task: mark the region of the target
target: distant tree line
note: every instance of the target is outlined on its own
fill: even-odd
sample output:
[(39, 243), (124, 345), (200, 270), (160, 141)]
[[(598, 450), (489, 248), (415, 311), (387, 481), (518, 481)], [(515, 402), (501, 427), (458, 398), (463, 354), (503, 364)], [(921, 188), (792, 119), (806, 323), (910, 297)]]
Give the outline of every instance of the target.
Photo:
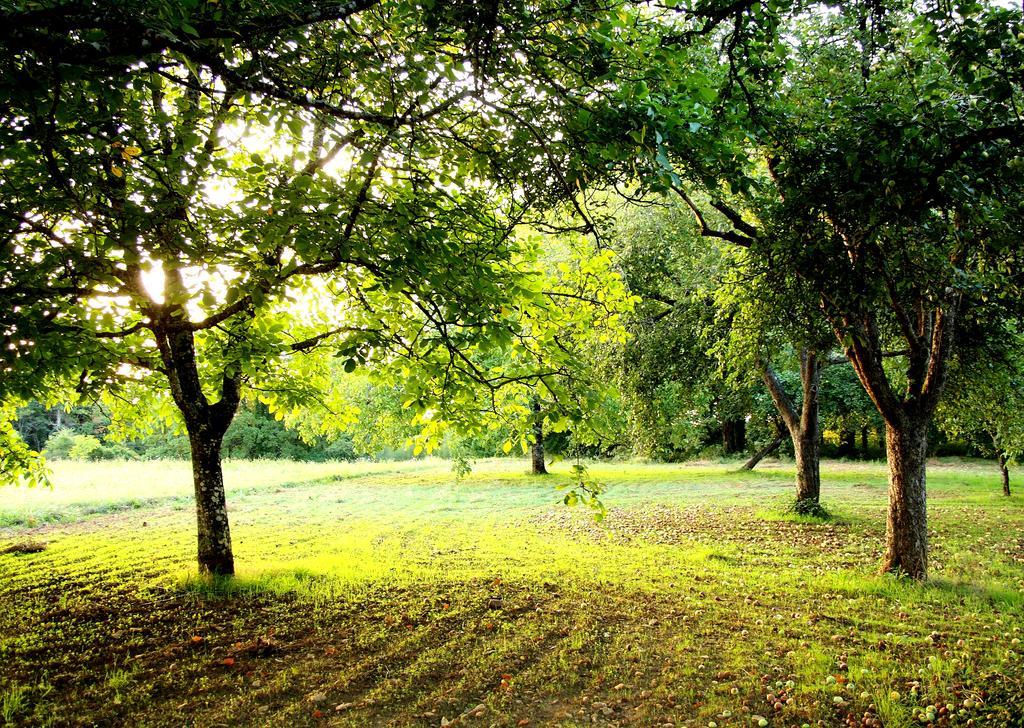
[[(62, 407), (46, 407), (35, 400), (18, 411), (15, 427), (31, 448), (43, 452), (50, 459), (101, 460), (122, 459), (189, 459), (189, 446), (187, 436), (170, 431), (133, 440), (117, 440), (107, 436), (111, 418), (101, 405), (76, 406), (66, 410)], [(304, 461), (353, 460), (356, 456), (351, 435), (344, 434), (334, 439), (321, 438), (313, 442), (306, 442), (293, 430), (287, 428), (270, 414), (266, 406), (258, 404), (242, 408), (224, 437), (224, 456), (236, 459), (283, 459)]]

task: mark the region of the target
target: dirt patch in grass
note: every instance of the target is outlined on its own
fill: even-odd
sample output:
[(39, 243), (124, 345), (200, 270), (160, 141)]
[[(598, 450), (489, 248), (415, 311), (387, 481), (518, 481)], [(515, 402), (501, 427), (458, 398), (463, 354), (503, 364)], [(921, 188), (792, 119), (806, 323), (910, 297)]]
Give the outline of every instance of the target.
[(47, 543), (40, 541), (19, 541), (0, 547), (0, 554), (31, 554), (43, 552), (47, 547)]
[(674, 545), (700, 542), (733, 547), (745, 556), (764, 564), (773, 559), (793, 557), (814, 557), (815, 564), (823, 557), (841, 565), (852, 566), (869, 564), (880, 557), (880, 544), (885, 531), (880, 528), (855, 528), (843, 523), (805, 523), (760, 518), (754, 509), (745, 507), (728, 507), (713, 509), (695, 506), (684, 508), (656, 505), (642, 508), (612, 509), (605, 520), (599, 523), (578, 513), (563, 509), (551, 511), (532, 517), (531, 524), (574, 538)]

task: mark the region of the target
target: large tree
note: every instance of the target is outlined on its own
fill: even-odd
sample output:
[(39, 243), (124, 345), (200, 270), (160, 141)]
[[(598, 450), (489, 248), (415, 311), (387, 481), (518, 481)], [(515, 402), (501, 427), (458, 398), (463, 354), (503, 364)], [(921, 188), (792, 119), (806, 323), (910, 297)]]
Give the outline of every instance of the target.
[[(464, 376), (493, 388), (529, 373), (481, 370), (467, 353), (505, 346), (522, 325), (507, 307), (534, 291), (524, 280), (536, 251), (523, 247), (513, 233), (532, 205), (572, 194), (553, 159), (529, 151), (559, 110), (539, 109), (543, 96), (517, 52), (536, 33), (561, 17), (562, 3), (512, 6), (453, 3), (426, 6), (402, 2), (299, 3), (284, 0), (264, 4), (139, 2), (91, 5), (46, 3), (0, 16), (0, 140), (5, 155), (0, 171), (2, 400), (59, 390), (78, 396), (103, 395), (114, 410), (115, 431), (130, 432), (136, 419), (175, 418), (189, 434), (194, 469), (200, 569), (229, 575), (234, 569), (220, 461), (222, 439), (243, 397), (257, 398), (281, 414), (296, 413), (302, 403), (325, 400), (318, 390), (330, 382), (324, 357), (337, 351), (348, 370), (372, 361), (409, 360), (414, 401), (428, 409), (432, 397), (458, 403), (446, 385)], [(13, 449), (11, 466), (32, 461), (33, 455)]]
[(812, 298), (885, 423), (890, 477), (886, 554), (883, 569), (922, 578), (927, 576), (927, 519), (925, 473), (928, 432), (945, 384), (949, 358), (972, 345), (965, 332), (1004, 320), (1020, 302), (1020, 239), (1024, 225), (1021, 166), (1024, 47), (1021, 10), (990, 3), (946, 4), (868, 1), (838, 4), (792, 2), (706, 3), (706, 22), (694, 21), (686, 5), (628, 15), (602, 46), (619, 74), (596, 109), (588, 109), (577, 129), (589, 152), (579, 176), (609, 167), (630, 169), (646, 190), (675, 192), (690, 208), (703, 235), (744, 248), (772, 275), (779, 290), (802, 290)]
[(767, 17), (779, 32), (767, 43), (764, 24), (755, 31), (739, 20), (723, 38), (726, 65), (709, 125), (723, 124), (743, 135), (719, 134), (715, 145), (700, 141), (700, 134), (684, 133), (678, 113), (665, 113), (674, 125), (658, 129), (673, 160), (670, 185), (692, 202), (691, 187), (704, 191), (711, 203), (691, 205), (705, 235), (730, 240), (763, 262), (781, 288), (800, 287), (813, 293), (819, 309), (886, 424), (886, 445), (890, 471), (887, 546), (883, 569), (923, 579), (927, 573), (927, 527), (925, 487), (927, 435), (944, 388), (948, 363), (955, 354), (967, 356), (973, 327), (993, 328), (1019, 302), (1020, 240), (1024, 225), (1020, 151), (1024, 136), (1020, 106), (1024, 45), (1017, 35), (1022, 23), (1020, 11), (974, 3), (954, 12), (941, 5), (921, 14), (903, 3), (851, 3), (831, 11), (817, 5), (786, 18), (756, 5), (750, 18)]
[[(1005, 28), (1021, 24), (1021, 13), (977, 6), (978, 17), (966, 18), (937, 12), (913, 17), (898, 7), (853, 7), (836, 21), (823, 20), (803, 30), (803, 42), (797, 50), (800, 72), (789, 74), (789, 112), (764, 145), (778, 202), (768, 228), (751, 247), (790, 269), (818, 294), (821, 311), (885, 422), (890, 501), (884, 570), (925, 578), (928, 557), (925, 479), (928, 431), (944, 389), (949, 359), (972, 343), (965, 332), (975, 326), (993, 326), (1019, 291), (1019, 240), (1023, 231), (1021, 178), (1017, 168), (1024, 131), (1018, 106), (1024, 45)], [(887, 350), (900, 350), (903, 368), (897, 369), (884, 358)]]

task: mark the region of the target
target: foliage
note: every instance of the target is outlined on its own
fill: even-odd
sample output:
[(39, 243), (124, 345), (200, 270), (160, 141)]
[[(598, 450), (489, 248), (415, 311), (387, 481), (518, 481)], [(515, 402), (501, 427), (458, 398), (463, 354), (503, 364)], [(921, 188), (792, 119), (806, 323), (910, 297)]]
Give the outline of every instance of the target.
[[(112, 14), (71, 9), (63, 24), (49, 25), (47, 8), (24, 10), (9, 19), (19, 32), (4, 34), (3, 93), (11, 108), (0, 131), (9, 159), (2, 184), (4, 199), (20, 201), (6, 225), (0, 288), (12, 305), (3, 312), (3, 398), (58, 389), (67, 397), (101, 393), (118, 438), (182, 424), (194, 432), (224, 431), (240, 399), (261, 403), (291, 419), (300, 407), (321, 405), (329, 386), (327, 359), (337, 352), (346, 371), (377, 363), (390, 366), (390, 382), (402, 384), (421, 413), (434, 407), (444, 414), (475, 406), (474, 388), (534, 378), (534, 360), (486, 373), (470, 363), (536, 334), (544, 351), (552, 334), (534, 326), (526, 309), (545, 298), (534, 277), (536, 250), (512, 234), (533, 207), (575, 194), (555, 160), (532, 154), (555, 115), (537, 110), (541, 78), (515, 50), (564, 10), (558, 2), (535, 7), (495, 6), (495, 17), (480, 18), (475, 4), (352, 3), (327, 7), (285, 2), (227, 10), (215, 5), (176, 7), (141, 1)], [(341, 429), (352, 414), (320, 406), (321, 435)], [(552, 47), (576, 33), (572, 22), (542, 34)], [(59, 57), (60, 73), (46, 72)]]
[(957, 360), (952, 367), (949, 388), (937, 411), (938, 425), (948, 436), (964, 440), (983, 453), (999, 456), (1009, 461), (1019, 462), (1024, 454), (1024, 353), (1024, 338), (1013, 328), (1004, 329), (1002, 340), (996, 335), (997, 350), (993, 356)]
[(563, 499), (563, 503), (571, 508), (581, 504), (592, 510), (594, 517), (597, 522), (603, 521), (607, 514), (607, 509), (600, 496), (607, 490), (607, 486), (597, 481), (590, 473), (589, 469), (584, 463), (577, 461), (572, 466), (570, 481), (558, 488), (567, 491)]
[(86, 460), (93, 461), (122, 459), (129, 460), (139, 458), (139, 453), (120, 443), (108, 441), (103, 441), (93, 435), (85, 434), (68, 429), (61, 429), (56, 431), (47, 439), (44, 452), (48, 458), (55, 460), (66, 459), (82, 461)]
[(821, 393), (822, 429), (840, 433), (856, 433), (865, 429), (872, 431), (884, 431), (884, 423), (875, 406), (868, 396), (852, 368), (846, 362), (838, 365), (827, 366), (822, 372)]
[[(414, 439), (414, 455), (433, 452), (452, 430), (465, 443), (489, 444), (499, 432), (505, 434), (500, 453), (527, 452), (534, 435), (534, 425), (539, 422), (546, 433), (568, 436), (575, 445), (600, 449), (619, 440), (621, 419), (614, 388), (596, 374), (601, 350), (625, 340), (622, 318), (637, 302), (623, 284), (611, 250), (594, 250), (592, 240), (568, 230), (557, 234), (518, 229), (520, 242), (535, 253), (531, 262), (524, 261), (524, 300), (503, 305), (501, 314), (509, 327), (500, 349), (473, 348), (461, 354), (461, 364), (483, 376), (457, 377), (448, 374), (414, 389), (413, 372), (404, 361), (395, 369), (379, 369), (370, 375), (378, 382), (404, 381), (402, 406), (412, 411), (412, 422), (420, 428)], [(447, 353), (445, 371), (460, 364)]]
[(355, 456), (351, 438), (342, 436), (329, 442), (321, 438), (307, 443), (295, 431), (287, 429), (281, 421), (273, 417), (265, 406), (257, 405), (242, 410), (229, 427), (224, 437), (223, 452), (225, 457), (241, 459), (306, 460), (352, 460)]
[(67, 458), (74, 460), (100, 460), (99, 452), (103, 446), (97, 438), (87, 435), (71, 435), (71, 444), (67, 451)]
[(30, 486), (49, 485), (45, 460), (39, 452), (30, 448), (16, 430), (13, 423), (17, 408), (14, 402), (0, 400), (0, 472), (8, 474), (11, 479)]
[(731, 362), (719, 362), (712, 349), (728, 332), (731, 323), (715, 305), (715, 292), (729, 263), (720, 247), (703, 242), (686, 210), (671, 201), (649, 203), (642, 208), (621, 210), (610, 235), (619, 251), (617, 262), (629, 291), (643, 301), (625, 321), (632, 338), (614, 349), (614, 376), (629, 406), (632, 445), (637, 453), (664, 459), (680, 459), (701, 452), (726, 421), (745, 418), (750, 408), (751, 389), (748, 381), (736, 374)]

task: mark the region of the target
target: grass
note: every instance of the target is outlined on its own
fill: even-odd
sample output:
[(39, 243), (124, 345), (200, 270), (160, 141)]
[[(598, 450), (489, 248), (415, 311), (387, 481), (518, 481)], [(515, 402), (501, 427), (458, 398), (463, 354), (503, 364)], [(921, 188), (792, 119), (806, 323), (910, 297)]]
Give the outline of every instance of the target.
[[(57, 464), (54, 490), (5, 490), (0, 508), (0, 543), (0, 719), (12, 724), (439, 726), (443, 718), (461, 725), (804, 725), (1022, 725), (1024, 686), (1024, 499), (1001, 497), (997, 470), (987, 463), (949, 460), (931, 466), (929, 476), (932, 581), (919, 585), (876, 575), (884, 541), (885, 471), (881, 464), (827, 462), (823, 470), (827, 520), (786, 513), (793, 474), (784, 462), (739, 474), (734, 464), (595, 463), (590, 472), (609, 486), (605, 524), (555, 504), (570, 467), (556, 464), (552, 477), (532, 478), (521, 461), (481, 462), (459, 483), (443, 461), (375, 464), (228, 463), (225, 470), (239, 578), (214, 584), (193, 577), (194, 528), (187, 463)], [(19, 543), (46, 544), (45, 550), (4, 548)]]

